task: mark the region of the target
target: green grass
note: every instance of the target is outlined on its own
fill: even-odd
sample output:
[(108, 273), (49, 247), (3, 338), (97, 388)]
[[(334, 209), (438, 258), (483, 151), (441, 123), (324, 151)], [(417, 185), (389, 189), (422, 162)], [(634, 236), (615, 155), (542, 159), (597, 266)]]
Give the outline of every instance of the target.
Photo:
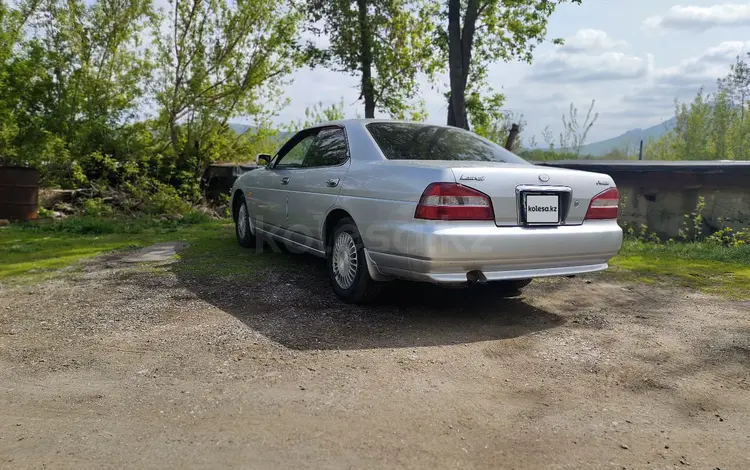
[(234, 225), (228, 221), (213, 221), (205, 217), (192, 216), (179, 221), (144, 219), (117, 220), (90, 218), (72, 218), (56, 223), (16, 225), (0, 229), (0, 282), (34, 282), (60, 274), (60, 269), (76, 265), (79, 261), (107, 253), (138, 248), (165, 241), (186, 241), (191, 245), (178, 256), (179, 262), (169, 267), (180, 276), (206, 280), (231, 278), (252, 279), (270, 269), (289, 263), (289, 256), (267, 250), (263, 251), (242, 248), (234, 241)]
[(178, 255), (179, 261), (170, 268), (181, 277), (206, 280), (232, 279), (237, 280), (251, 280), (263, 275), (269, 270), (284, 266), (291, 267), (290, 255), (271, 251), (268, 247), (263, 250), (243, 248), (239, 246), (234, 237), (234, 225), (227, 223), (205, 236), (187, 239), (192, 244)]
[(222, 223), (213, 221), (204, 217), (195, 217), (191, 219), (178, 221), (134, 220), (111, 220), (84, 218), (75, 218), (56, 223), (15, 225), (0, 229), (0, 283), (13, 279), (39, 280), (55, 274), (57, 270), (70, 266), (81, 260), (109, 252), (146, 246), (160, 241), (181, 240), (192, 242), (215, 238), (222, 227)]
[(675, 244), (654, 244), (635, 241), (626, 241), (618, 255), (611, 262), (616, 272), (643, 282), (651, 283), (665, 281), (700, 290), (704, 292), (718, 294), (733, 298), (750, 298), (750, 245), (733, 248), (704, 243)]
[[(204, 217), (195, 215), (180, 221), (159, 221), (151, 219), (111, 220), (84, 218), (72, 219), (47, 225), (17, 225), (0, 229), (0, 282), (17, 281), (35, 281), (56, 275), (60, 269), (75, 265), (78, 261), (105, 253), (141, 247), (162, 241), (187, 241), (191, 246), (179, 255), (179, 261), (169, 268), (182, 277), (200, 279), (251, 279), (277, 268), (306, 269), (304, 260), (292, 263), (289, 255), (239, 247), (234, 240), (233, 225), (227, 221), (212, 221)], [(732, 248), (706, 244), (654, 244), (626, 240), (620, 253), (611, 262), (613, 275), (650, 284), (669, 283), (736, 298), (750, 298), (750, 246)]]

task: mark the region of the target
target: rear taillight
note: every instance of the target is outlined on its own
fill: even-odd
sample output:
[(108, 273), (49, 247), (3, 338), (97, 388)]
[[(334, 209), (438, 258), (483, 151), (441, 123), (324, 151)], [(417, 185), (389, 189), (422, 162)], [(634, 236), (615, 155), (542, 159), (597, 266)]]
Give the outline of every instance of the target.
[(485, 194), (469, 187), (454, 183), (433, 183), (428, 186), (423, 193), (415, 213), (415, 218), (433, 220), (493, 220), (493, 212), (490, 198)]
[(615, 188), (611, 188), (597, 195), (592, 199), (585, 217), (586, 220), (597, 219), (616, 219), (618, 215), (619, 195), (619, 191)]

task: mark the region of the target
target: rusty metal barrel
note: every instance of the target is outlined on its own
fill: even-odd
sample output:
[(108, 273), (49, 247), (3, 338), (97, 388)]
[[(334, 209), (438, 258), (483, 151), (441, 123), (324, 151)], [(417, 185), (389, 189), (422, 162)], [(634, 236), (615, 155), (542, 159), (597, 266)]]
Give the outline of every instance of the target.
[(36, 169), (20, 167), (4, 167), (0, 166), (0, 219), (19, 220), (29, 220), (37, 218), (38, 208), (39, 180), (39, 174)]

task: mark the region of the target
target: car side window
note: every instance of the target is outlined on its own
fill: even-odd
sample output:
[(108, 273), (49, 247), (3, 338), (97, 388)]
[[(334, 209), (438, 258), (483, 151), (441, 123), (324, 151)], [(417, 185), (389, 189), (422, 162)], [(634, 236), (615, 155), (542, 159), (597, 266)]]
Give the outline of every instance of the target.
[(301, 166), (306, 168), (313, 167), (336, 166), (344, 163), (348, 157), (346, 138), (343, 128), (326, 128), (317, 133), (317, 138), (308, 152)]
[(299, 168), (303, 166), (303, 162), (316, 138), (316, 134), (313, 133), (306, 136), (283, 154), (279, 156), (278, 160), (274, 167), (279, 169), (290, 168)]

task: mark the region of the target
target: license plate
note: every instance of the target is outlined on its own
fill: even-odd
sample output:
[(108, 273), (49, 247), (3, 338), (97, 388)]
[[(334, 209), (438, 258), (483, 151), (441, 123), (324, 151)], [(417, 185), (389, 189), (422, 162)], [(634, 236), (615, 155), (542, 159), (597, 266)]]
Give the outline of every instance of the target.
[(559, 196), (555, 195), (526, 195), (526, 223), (531, 224), (558, 224), (560, 219), (559, 214)]

